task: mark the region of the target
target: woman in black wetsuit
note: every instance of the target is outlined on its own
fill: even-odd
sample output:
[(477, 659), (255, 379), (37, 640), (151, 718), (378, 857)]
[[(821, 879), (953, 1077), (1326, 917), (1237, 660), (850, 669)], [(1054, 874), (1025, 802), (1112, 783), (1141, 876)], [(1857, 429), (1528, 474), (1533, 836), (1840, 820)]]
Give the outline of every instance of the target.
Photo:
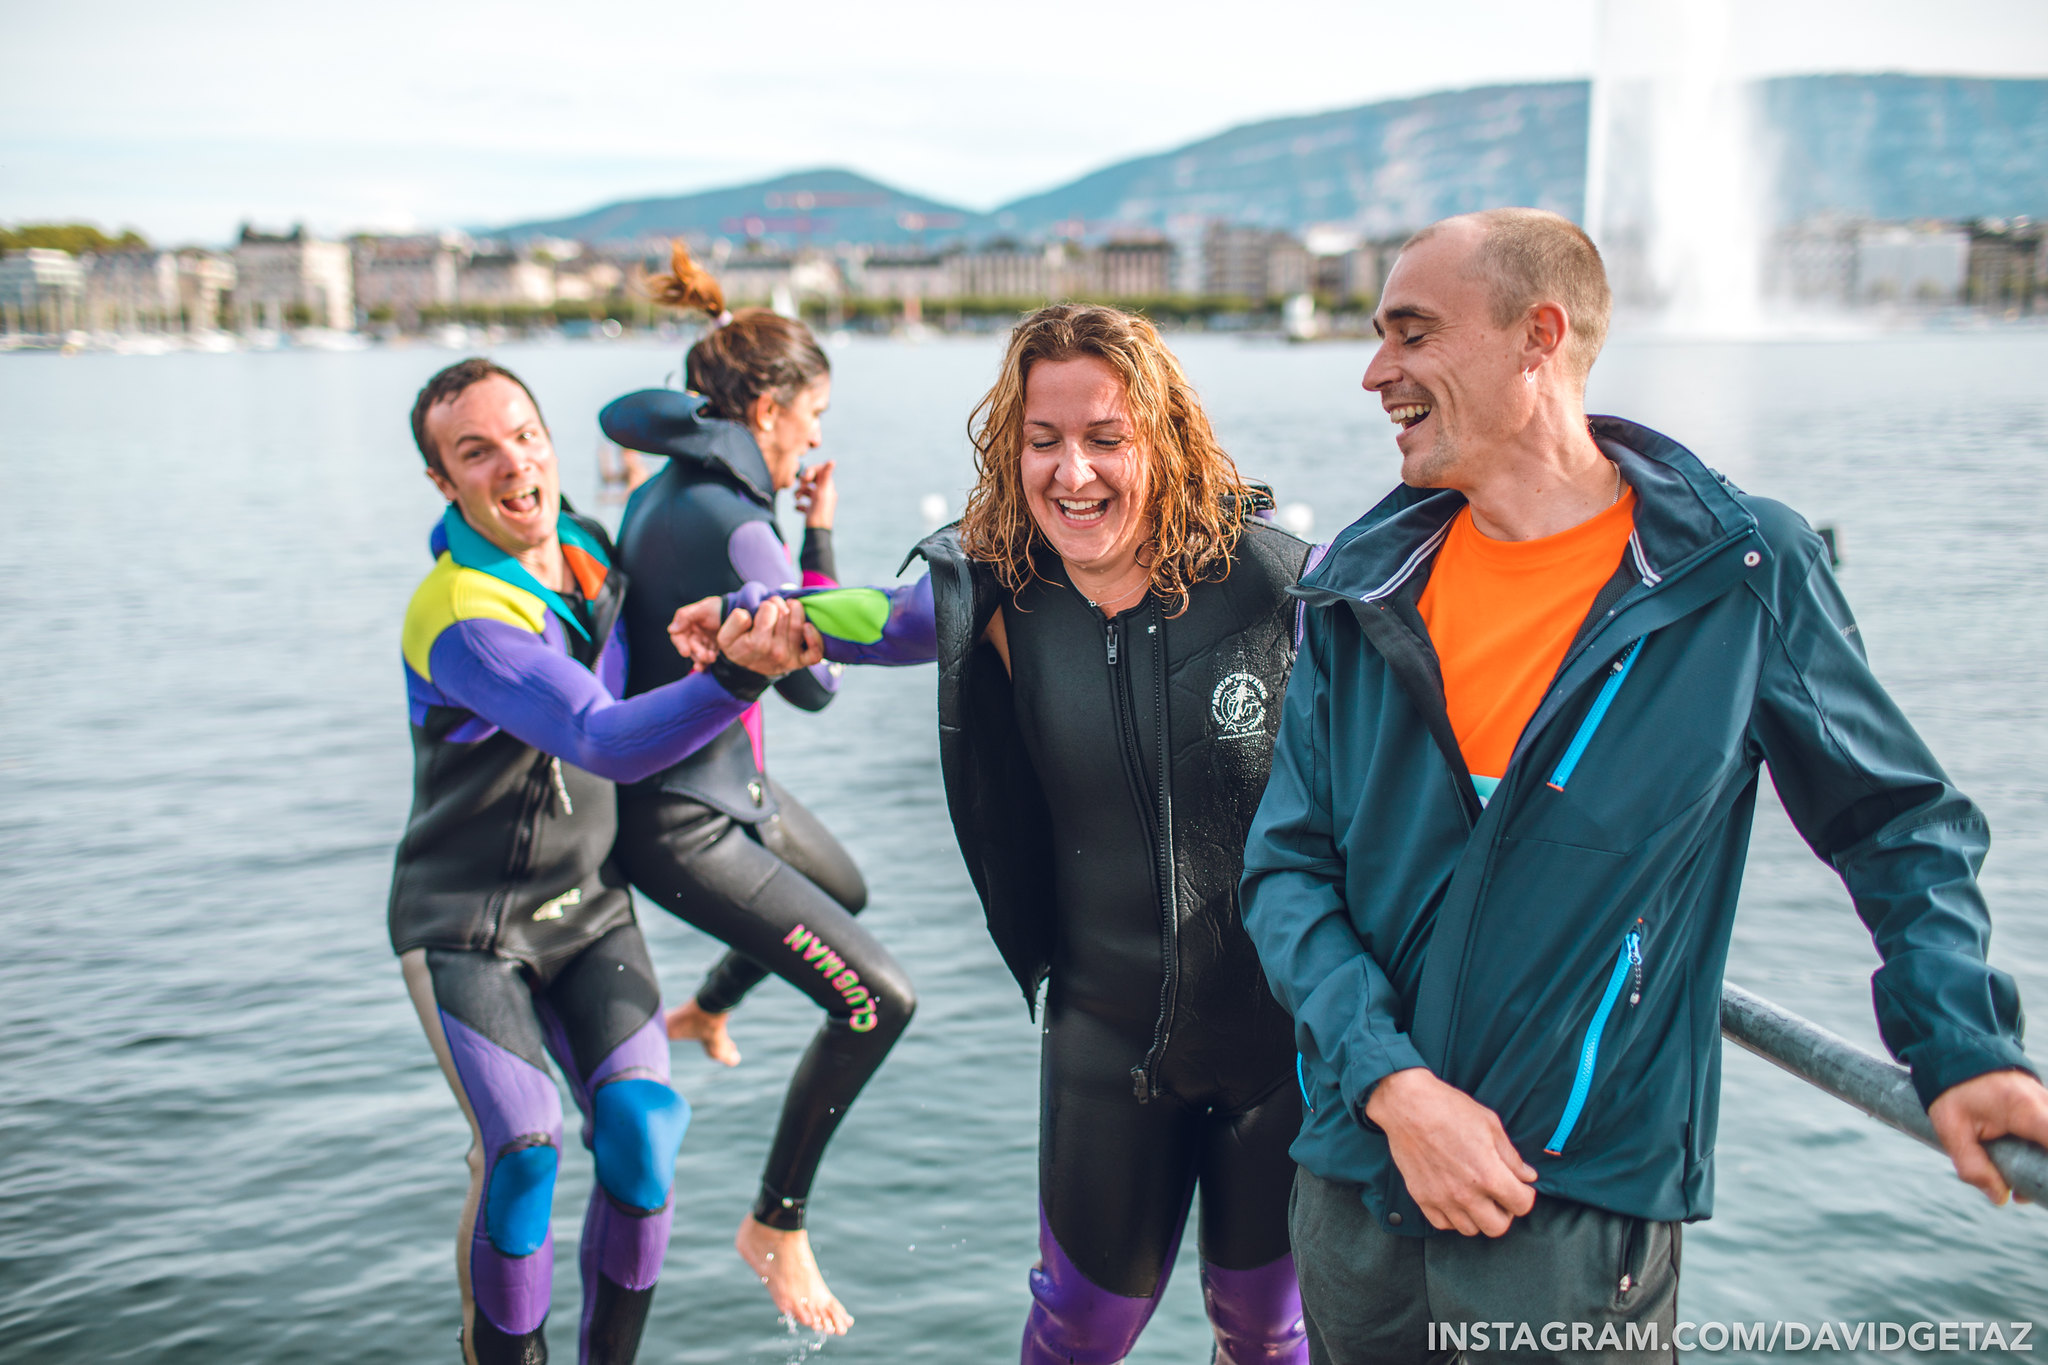
[(999, 380), (977, 410), (977, 481), (963, 521), (918, 546), (931, 572), (911, 587), (826, 589), (802, 597), (832, 660), (882, 665), (938, 660), (941, 757), (954, 829), (998, 947), (1030, 1003), (1047, 980), (1041, 1074), (1041, 1252), (1021, 1354), (1026, 1365), (1123, 1360), (1164, 1290), (1191, 1201), (1199, 1194), (1203, 1288), (1222, 1363), (1307, 1361), (1286, 1222), (1300, 1113), (1291, 1022), (1270, 994), (1236, 905), (1245, 836), (1264, 786), (1296, 640), (1295, 583), (1309, 547), (1255, 516), (1272, 502), (1221, 450), (1183, 373), (1148, 321), (1114, 309), (1057, 304), (1014, 330)]
[[(823, 1152), (839, 1122), (907, 1025), (916, 1003), (909, 981), (893, 958), (856, 920), (868, 893), (858, 867), (822, 824), (766, 773), (759, 705), (701, 749), (664, 773), (619, 791), (618, 862), (644, 895), (734, 949), (710, 973), (693, 1000), (668, 1014), (670, 1037), (695, 1037), (716, 1061), (737, 1063), (724, 1016), (771, 970), (822, 1005), (827, 1016), (793, 1075), (756, 1201), (736, 1235), (736, 1247), (768, 1289), (777, 1309), (812, 1330), (843, 1334), (853, 1319), (825, 1285), (804, 1230), (807, 1197)], [(665, 302), (709, 313), (714, 325), (690, 350), (685, 366), (689, 393), (663, 389), (639, 391), (611, 403), (599, 417), (606, 435), (626, 449), (667, 457), (667, 467), (634, 492), (618, 535), (620, 560), (633, 584), (625, 609), (630, 665), (628, 697), (661, 686), (691, 669), (670, 644), (667, 629), (678, 606), (752, 582), (780, 589), (833, 584), (831, 463), (800, 470), (799, 461), (819, 443), (819, 421), (830, 395), (829, 363), (804, 324), (758, 308), (726, 314), (721, 290), (678, 243), (671, 274), (654, 280)], [(838, 666), (822, 664), (774, 683), (784, 699), (807, 710), (823, 709), (836, 689)], [(807, 525), (800, 557), (794, 565), (774, 520), (776, 493), (793, 486)]]

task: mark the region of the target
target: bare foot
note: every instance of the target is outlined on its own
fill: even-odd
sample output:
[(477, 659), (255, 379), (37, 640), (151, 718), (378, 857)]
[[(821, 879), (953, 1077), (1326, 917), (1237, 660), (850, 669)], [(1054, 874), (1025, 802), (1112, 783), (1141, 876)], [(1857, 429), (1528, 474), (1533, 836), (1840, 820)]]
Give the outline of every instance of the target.
[(777, 1310), (803, 1327), (831, 1335), (844, 1335), (855, 1320), (829, 1290), (814, 1259), (806, 1230), (784, 1231), (769, 1228), (749, 1216), (743, 1220), (735, 1239), (735, 1248), (764, 1284)]
[(729, 1036), (727, 1026), (729, 1013), (711, 1013), (703, 1010), (694, 999), (665, 1013), (666, 1035), (672, 1040), (697, 1039), (710, 1059), (728, 1067), (735, 1066), (741, 1061), (741, 1054)]

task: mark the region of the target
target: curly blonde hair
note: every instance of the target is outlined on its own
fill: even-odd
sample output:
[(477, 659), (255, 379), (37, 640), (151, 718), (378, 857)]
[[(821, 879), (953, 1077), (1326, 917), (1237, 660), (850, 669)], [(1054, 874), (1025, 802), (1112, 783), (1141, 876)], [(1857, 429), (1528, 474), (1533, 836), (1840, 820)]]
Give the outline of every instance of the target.
[(1108, 364), (1119, 376), (1150, 474), (1147, 538), (1138, 552), (1149, 569), (1151, 591), (1176, 603), (1172, 615), (1183, 613), (1193, 584), (1227, 577), (1252, 490), (1218, 441), (1186, 375), (1150, 320), (1117, 308), (1063, 303), (1044, 307), (1021, 322), (1012, 331), (998, 379), (968, 417), (978, 479), (968, 498), (958, 536), (968, 557), (986, 564), (1013, 595), (1035, 578), (1034, 550), (1049, 546), (1027, 507), (1021, 476), (1025, 388), (1033, 364), (1092, 356)]

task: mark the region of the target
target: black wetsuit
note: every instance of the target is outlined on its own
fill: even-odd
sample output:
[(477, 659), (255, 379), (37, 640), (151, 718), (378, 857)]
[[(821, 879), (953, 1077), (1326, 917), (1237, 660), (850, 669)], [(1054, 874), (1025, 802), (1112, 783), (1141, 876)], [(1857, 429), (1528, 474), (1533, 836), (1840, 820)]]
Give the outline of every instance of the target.
[[(1301, 542), (1256, 520), (1246, 523), (1228, 579), (1196, 584), (1182, 613), (1156, 596), (1108, 621), (1072, 587), (1055, 557), (1013, 602), (984, 567), (965, 558), (951, 529), (924, 541), (935, 620), (942, 758), (955, 830), (998, 946), (1029, 1001), (1049, 976), (1043, 1046), (1040, 1170), (1043, 1225), (1025, 1360), (1120, 1359), (1158, 1302), (1193, 1194), (1199, 1191), (1205, 1287), (1218, 1338), (1230, 1359), (1300, 1360), (1302, 1345), (1287, 1227), (1291, 1143), (1300, 1123), (1290, 1019), (1271, 996), (1236, 908), (1243, 842), (1262, 793), (1295, 643), (1294, 583), (1308, 551)], [(983, 635), (993, 612), (1002, 610), (1011, 662), (1007, 671)]]
[[(827, 1016), (792, 1078), (753, 1214), (771, 1228), (800, 1229), (814, 1174), (835, 1128), (908, 1023), (916, 1003), (908, 978), (885, 948), (856, 921), (868, 892), (858, 868), (825, 827), (765, 772), (758, 707), (685, 761), (644, 782), (620, 788), (617, 859), (633, 884), (658, 904), (734, 949), (709, 974), (696, 999), (707, 1012), (727, 1011), (772, 970), (813, 999)], [(793, 566), (773, 521), (774, 494), (767, 467), (749, 431), (737, 423), (699, 416), (703, 399), (674, 390), (647, 390), (618, 399), (600, 415), (605, 433), (624, 447), (669, 458), (668, 466), (634, 493), (619, 533), (620, 559), (636, 585), (624, 611), (630, 662), (627, 696), (665, 685), (689, 670), (667, 641), (666, 626), (678, 607), (755, 581), (773, 588), (831, 584), (834, 575), (829, 531), (807, 531), (800, 566)], [(776, 682), (786, 700), (811, 711), (830, 703), (839, 666), (822, 664)]]
[[(1276, 698), (1290, 651), (1223, 658), (1244, 635), (1235, 614), (1263, 589), (1275, 600), (1249, 604), (1267, 617), (1288, 615), (1287, 571), (1245, 593), (1260, 564), (1231, 584), (1202, 589), (1178, 619), (1156, 596), (1108, 621), (1071, 586), (1055, 558), (1005, 613), (1019, 732), (1044, 792), (1051, 825), (1054, 924), (1043, 1048), (1040, 1174), (1047, 1218), (1060, 1243), (1092, 1282), (1125, 1296), (1149, 1297), (1174, 1252), (1191, 1185), (1201, 1190), (1203, 1258), (1233, 1270), (1262, 1266), (1288, 1253), (1285, 1211), (1293, 1168), (1285, 1153), (1300, 1125), (1290, 1021), (1267, 991), (1236, 915), (1234, 885), (1240, 865), (1238, 825), (1249, 827), (1272, 743), (1263, 720), (1227, 738), (1210, 738), (1210, 694), (1243, 674)], [(1162, 768), (1162, 743), (1178, 762)]]

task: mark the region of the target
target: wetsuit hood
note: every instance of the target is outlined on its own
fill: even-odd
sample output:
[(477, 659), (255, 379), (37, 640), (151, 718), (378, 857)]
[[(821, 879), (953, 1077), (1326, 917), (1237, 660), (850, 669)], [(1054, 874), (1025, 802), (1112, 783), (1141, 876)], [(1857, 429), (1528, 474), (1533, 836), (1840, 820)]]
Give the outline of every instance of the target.
[(768, 467), (751, 432), (741, 423), (704, 415), (708, 400), (699, 394), (667, 389), (647, 389), (626, 394), (606, 406), (599, 414), (600, 427), (606, 437), (622, 447), (646, 454), (693, 462), (728, 477), (763, 507), (774, 507), (774, 486)]

